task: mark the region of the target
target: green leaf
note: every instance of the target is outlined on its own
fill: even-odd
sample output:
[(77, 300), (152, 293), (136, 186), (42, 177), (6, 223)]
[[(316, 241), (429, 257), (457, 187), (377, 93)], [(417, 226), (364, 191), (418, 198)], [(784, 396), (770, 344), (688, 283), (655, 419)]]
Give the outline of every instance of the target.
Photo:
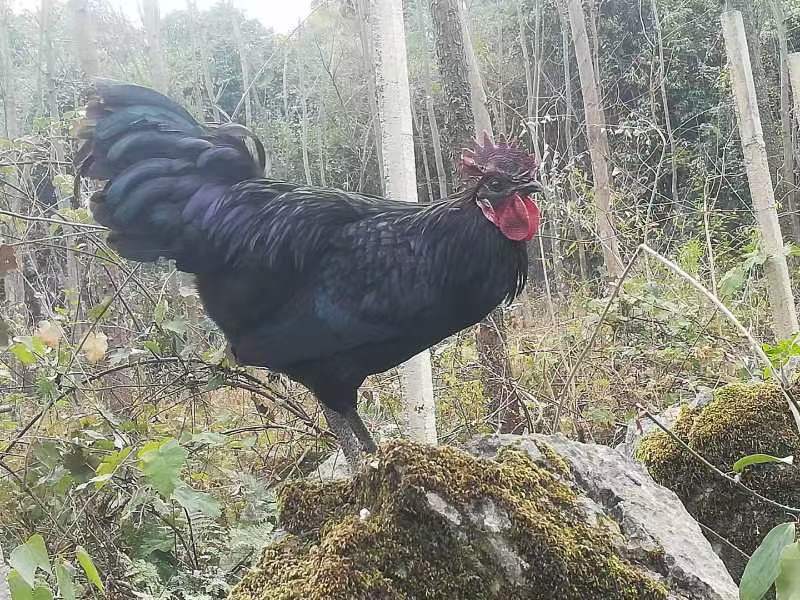
[(755, 464), (771, 463), (778, 462), (786, 464), (793, 464), (793, 456), (781, 458), (765, 454), (753, 454), (744, 457), (736, 461), (733, 466), (733, 471), (736, 473), (742, 473), (744, 469), (748, 466)]
[(120, 466), (127, 458), (130, 454), (133, 448), (127, 447), (115, 452), (109, 454), (98, 466), (96, 470), (95, 487), (98, 489), (102, 488), (105, 484), (113, 475)]
[(147, 340), (143, 342), (143, 346), (152, 353), (157, 356), (159, 356), (161, 352), (160, 346), (157, 340)]
[(168, 309), (168, 304), (165, 299), (161, 299), (157, 304), (154, 310), (153, 319), (156, 324), (161, 324), (164, 320), (166, 316)]
[(760, 545), (752, 555), (746, 567), (740, 583), (740, 600), (761, 600), (776, 580), (780, 572), (780, 557), (785, 547), (794, 542), (795, 534), (795, 523), (784, 523), (773, 528), (765, 537)]
[(230, 441), (228, 437), (222, 434), (214, 432), (201, 432), (191, 436), (190, 441), (191, 444), (206, 446), (214, 448), (226, 445)]
[(188, 453), (176, 440), (171, 438), (163, 442), (152, 442), (144, 446), (139, 453), (139, 465), (152, 487), (165, 499), (169, 498), (172, 494), (179, 482), (179, 475)]
[(100, 303), (90, 309), (87, 314), (89, 320), (99, 322), (107, 315), (107, 312), (113, 300), (113, 296), (106, 296)]
[(11, 570), (7, 577), (7, 581), (11, 595), (11, 600), (33, 600), (33, 589), (16, 570)]
[(93, 561), (87, 552), (81, 545), (76, 548), (76, 557), (87, 578), (100, 592), (104, 593), (104, 587), (99, 574), (95, 566)]
[(34, 534), (23, 544), (13, 550), (10, 557), (9, 562), (13, 567), (29, 586), (33, 587), (35, 583), (35, 575), (38, 567), (48, 573), (52, 573), (49, 558), (43, 538), (40, 534)]
[(25, 366), (29, 366), (35, 364), (36, 360), (36, 356), (23, 344), (18, 342), (9, 347), (9, 351)]
[(161, 325), (163, 329), (174, 332), (179, 335), (184, 335), (187, 330), (187, 324), (185, 320), (179, 318), (165, 322)]
[(776, 594), (777, 600), (796, 600), (800, 599), (800, 543), (794, 543), (785, 547), (781, 555), (780, 562), (780, 572), (775, 582)]
[(743, 265), (737, 265), (726, 272), (721, 279), (718, 288), (721, 298), (726, 299), (730, 298), (740, 291), (744, 285), (747, 273)]
[(44, 585), (39, 585), (33, 590), (33, 594), (32, 596), (33, 600), (53, 600), (54, 597), (52, 592), (48, 586)]
[[(11, 570), (7, 577), (7, 580), (11, 594), (11, 600), (53, 600), (53, 595), (50, 589), (45, 584), (40, 584), (35, 587), (30, 586), (16, 570)], [(63, 600), (70, 600), (66, 598)]]
[(195, 490), (186, 484), (182, 484), (173, 491), (172, 498), (190, 513), (195, 513), (199, 512), (211, 518), (215, 518), (219, 516), (221, 511), (218, 502), (209, 494)]

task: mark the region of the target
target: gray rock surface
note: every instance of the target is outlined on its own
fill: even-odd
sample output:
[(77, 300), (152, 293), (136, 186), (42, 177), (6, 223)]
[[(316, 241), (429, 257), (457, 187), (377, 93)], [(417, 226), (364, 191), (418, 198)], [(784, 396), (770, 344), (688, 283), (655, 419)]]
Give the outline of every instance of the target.
[(549, 446), (569, 464), (575, 489), (581, 497), (590, 522), (611, 520), (619, 526), (620, 536), (613, 540), (621, 555), (647, 566), (668, 585), (675, 600), (734, 600), (738, 598), (738, 590), (722, 562), (702, 533), (698, 524), (688, 513), (677, 496), (671, 491), (655, 483), (642, 467), (620, 452), (610, 447), (576, 442), (561, 436), (528, 436), (500, 435), (476, 439), (467, 449), (478, 457), (491, 458), (504, 446), (514, 445), (526, 451), (537, 463), (552, 467), (537, 443)]

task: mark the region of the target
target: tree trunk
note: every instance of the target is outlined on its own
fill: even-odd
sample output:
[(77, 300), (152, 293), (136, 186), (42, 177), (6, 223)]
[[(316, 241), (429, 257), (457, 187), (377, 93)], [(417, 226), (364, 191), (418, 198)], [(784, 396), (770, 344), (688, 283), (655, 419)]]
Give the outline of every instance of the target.
[(324, 135), (325, 117), (325, 107), (323, 98), (320, 96), (319, 101), (317, 125), (317, 147), (318, 159), (320, 182), (320, 186), (327, 188), (325, 163), (326, 159), (323, 133)]
[[(565, 107), (565, 122), (564, 126), (568, 163), (574, 165), (574, 144), (572, 128), (572, 123), (575, 113), (572, 102), (572, 78), (570, 64), (570, 43), (569, 20), (565, 5), (561, 4), (558, 8), (561, 28)], [(574, 212), (572, 216), (572, 226), (578, 253), (580, 274), (582, 281), (588, 281), (590, 273), (580, 220), (578, 198), (572, 185), (568, 181), (567, 186), (570, 200), (569, 204)]]
[[(662, 31), (657, 5), (657, 0), (651, 0), (651, 8), (653, 15), (658, 56), (658, 65), (657, 74), (663, 107), (664, 121), (667, 135), (670, 146), (671, 160), (671, 189), (673, 205), (677, 207), (679, 202), (678, 193), (677, 156), (677, 147), (673, 131), (666, 88), (666, 77)], [(658, 181), (654, 183), (658, 186)]]
[[(415, 201), (417, 197), (414, 151), (405, 41), (405, 31), (401, 0), (370, 0), (369, 9), (371, 40), (374, 50), (378, 113), (382, 142), (386, 193), (389, 198), (407, 201)], [(401, 369), (405, 394), (404, 415), (409, 436), (418, 441), (432, 443), (437, 442), (430, 353), (426, 350), (406, 362)]]
[[(780, 116), (783, 147), (782, 182), (782, 187), (786, 195), (785, 199), (789, 210), (792, 233), (792, 239), (796, 242), (800, 241), (800, 216), (797, 205), (797, 188), (795, 183), (794, 166), (794, 157), (792, 139), (791, 104), (789, 84), (789, 58), (785, 16), (782, 0), (771, 0), (770, 5), (774, 18), (779, 47), (780, 67)], [(783, 201), (784, 197), (778, 196), (779, 202)]]
[(451, 174), (455, 174), (456, 162), (462, 148), (471, 146), (471, 141), (476, 132), (472, 116), (470, 83), (466, 59), (462, 29), (457, 0), (430, 0), (430, 7), (434, 32), (434, 38), (443, 95), (447, 100), (444, 107), (443, 140), (450, 159)]
[[(465, 29), (466, 20), (460, 7), (460, 0), (431, 0), (431, 4), (438, 60), (444, 94), (449, 99), (445, 115), (445, 137), (448, 141), (448, 147), (453, 156), (464, 147), (471, 146), (470, 140), (486, 132), (493, 137), (483, 90), (476, 91), (471, 88), (482, 83), (479, 73), (472, 73), (477, 70), (477, 63)], [(481, 377), (487, 400), (487, 411), (489, 415), (497, 415), (497, 423), (499, 431), (506, 432), (518, 430), (522, 422), (519, 399), (512, 385), (508, 385), (511, 373), (510, 365), (504, 342), (504, 324), (502, 309), (497, 309), (476, 327), (476, 341), (481, 367)]]
[(428, 162), (428, 156), (424, 131), (417, 115), (417, 111), (415, 110), (413, 100), (411, 103), (411, 111), (414, 129), (418, 132), (419, 145), (422, 156), (421, 159), (425, 176), (425, 186), (427, 191), (428, 203), (432, 203), (434, 199), (430, 170)]
[(284, 113), (284, 118), (287, 123), (290, 119), (289, 111), (288, 90), (288, 66), (290, 54), (290, 47), (287, 45), (285, 49), (282, 82), (282, 94)]
[(234, 36), (239, 56), (239, 60), (242, 80), (242, 88), (244, 92), (245, 126), (249, 127), (253, 127), (253, 119), (251, 99), (249, 65), (247, 59), (246, 46), (244, 42), (239, 21), (239, 12), (232, 9), (231, 16)]
[[(12, 68), (11, 54), (8, 42), (8, 20), (10, 12), (6, 0), (0, 0), (0, 88), (3, 92), (3, 105), (5, 130), (4, 135), (7, 139), (14, 140), (19, 137), (16, 94)], [(3, 280), (7, 308), (15, 312), (24, 308), (25, 294), (24, 282), (22, 272), (22, 263), (16, 270), (6, 273)], [(9, 209), (15, 212), (21, 211), (21, 199), (7, 187), (1, 186), (2, 193), (9, 191), (7, 203)], [(17, 185), (16, 169), (10, 176), (12, 184)], [(11, 226), (7, 223), (3, 228)]]
[[(309, 138), (308, 134), (309, 122), (304, 77), (304, 66), (300, 51), (297, 55), (298, 91), (300, 95), (301, 121), (301, 151), (306, 184), (310, 186), (313, 185), (309, 155), (308, 150)], [(302, 32), (298, 31), (298, 39)]]
[(167, 93), (168, 89), (168, 77), (163, 58), (163, 53), (161, 49), (161, 43), (160, 28), (161, 24), (160, 17), (160, 12), (158, 0), (143, 0), (142, 5), (142, 19), (144, 27), (147, 46), (147, 54), (152, 83), (154, 88), (163, 93)]
[(773, 316), (774, 332), (778, 339), (788, 338), (798, 331), (798, 323), (784, 250), (782, 235), (777, 213), (764, 140), (742, 16), (739, 11), (725, 11), (721, 17), (730, 73), (736, 102), (737, 115), (746, 168), (753, 204), (767, 257), (765, 267)]
[[(56, 61), (53, 37), (55, 32), (51, 22), (53, 7), (51, 0), (42, 0), (41, 7), (40, 28), (41, 26), (40, 63), (44, 61), (46, 103), (51, 122), (50, 136), (53, 162), (50, 166), (50, 177), (54, 176), (59, 170), (64, 162), (65, 155), (60, 128), (60, 112), (58, 104), (56, 88)], [(77, 310), (80, 305), (79, 295), (83, 286), (79, 284), (80, 278), (78, 261), (73, 249), (74, 245), (73, 228), (64, 226), (63, 231), (67, 236), (64, 241), (65, 257), (65, 272), (63, 289), (71, 301), (73, 312), (77, 322)], [(77, 207), (77, 198), (73, 198), (72, 202), (61, 195), (56, 187), (59, 206), (65, 208)], [(74, 332), (79, 335), (79, 327), (76, 322)]]
[(602, 0), (588, 0), (587, 3), (589, 10), (589, 23), (591, 31), (591, 41), (592, 45), (591, 54), (594, 75), (598, 90), (598, 96), (602, 99), (602, 83), (600, 71), (599, 48), (600, 44), (599, 39), (599, 34), (597, 25), (599, 4)]
[(493, 137), (493, 130), (487, 104), (487, 100), (477, 59), (472, 45), (469, 27), (469, 19), (462, 0), (456, 0), (463, 39), (463, 45), (468, 69), (470, 94), (475, 133), (477, 138), (486, 132)]
[(600, 91), (596, 80), (583, 11), (580, 0), (567, 0), (570, 20), (582, 90), (587, 130), (587, 141), (591, 157), (594, 186), (596, 221), (597, 231), (603, 251), (604, 261), (608, 276), (615, 280), (621, 275), (623, 267), (618, 247), (618, 241), (613, 222), (610, 181), (608, 166), (609, 149), (604, 114), (600, 99)]
[(79, 63), (85, 77), (90, 78), (95, 77), (99, 72), (99, 68), (94, 24), (90, 13), (88, 0), (70, 0), (69, 6), (73, 21), (74, 42)]
[(767, 78), (761, 55), (760, 35), (761, 31), (761, 24), (757, 17), (756, 7), (753, 0), (723, 0), (724, 10), (731, 11), (735, 10), (741, 13), (747, 34), (746, 39), (755, 89), (761, 92), (757, 97), (757, 102), (763, 130), (763, 136), (767, 153), (770, 177), (779, 197), (784, 195), (783, 187), (777, 179), (777, 174), (781, 171), (782, 144), (779, 138), (779, 129), (770, 100), (768, 91), (772, 87)]
[[(542, 162), (544, 146), (541, 140), (539, 118), (539, 100), (542, 75), (541, 61), (542, 25), (542, 0), (536, 0), (534, 11), (534, 35), (535, 43), (532, 57), (529, 51), (529, 42), (526, 30), (527, 26), (522, 14), (521, 3), (517, 2), (517, 14), (519, 22), (519, 41), (522, 49), (526, 75), (526, 88), (528, 92), (527, 107), (528, 127), (537, 161)], [(555, 192), (547, 184), (547, 174), (542, 170), (540, 177), (544, 185), (547, 213), (546, 226), (548, 230), (552, 264), (554, 289), (559, 296), (564, 283), (563, 264), (561, 253), (559, 217), (558, 212), (561, 204), (555, 197)]]
[(427, 49), (428, 31), (423, 10), (423, 2), (419, 0), (417, 4), (417, 13), (418, 27), (425, 43), (421, 51), (422, 55), (422, 82), (425, 99), (426, 112), (431, 133), (431, 141), (433, 148), (438, 182), (439, 198), (443, 199), (448, 196), (447, 175), (443, 158), (441, 139), (432, 93), (431, 68), (429, 55)]
[(210, 59), (205, 41), (205, 37), (201, 29), (195, 0), (188, 0), (188, 8), (190, 17), (189, 21), (191, 29), (190, 33), (195, 52), (194, 55), (195, 60), (199, 60), (200, 70), (199, 68), (200, 78), (214, 118), (216, 122), (221, 122), (221, 115), (217, 103), (217, 98), (214, 89), (214, 84), (210, 69)]
[(382, 186), (386, 180), (385, 169), (385, 162), (383, 158), (383, 143), (379, 117), (378, 100), (376, 89), (376, 83), (378, 76), (376, 72), (376, 62), (374, 42), (374, 36), (370, 34), (369, 27), (370, 12), (372, 8), (371, 0), (355, 0), (362, 52), (363, 67), (368, 91), (368, 103), (375, 142), (376, 155)]

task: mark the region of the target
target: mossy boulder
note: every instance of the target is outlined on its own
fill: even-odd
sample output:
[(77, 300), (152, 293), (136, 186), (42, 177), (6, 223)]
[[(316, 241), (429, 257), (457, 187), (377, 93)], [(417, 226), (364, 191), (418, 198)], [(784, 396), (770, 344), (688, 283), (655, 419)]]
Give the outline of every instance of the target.
[[(718, 560), (709, 547), (684, 561), (666, 555), (672, 541), (628, 544), (626, 528), (583, 491), (573, 475), (574, 461), (541, 439), (500, 436), (481, 441), (468, 452), (450, 447), (430, 447), (396, 440), (383, 447), (373, 461), (352, 479), (320, 482), (304, 480), (285, 485), (280, 496), (283, 537), (266, 548), (261, 559), (230, 595), (230, 600), (399, 600), (518, 599), (603, 600), (734, 599), (735, 589), (721, 565), (694, 572), (694, 564), (706, 565)], [(663, 491), (677, 510), (683, 510), (674, 495), (658, 487), (641, 471), (645, 484)], [(678, 562), (680, 573), (692, 572), (680, 583), (669, 566)], [(640, 471), (634, 463), (615, 453), (626, 466), (622, 471)], [(695, 537), (708, 545), (697, 530)]]
[[(788, 519), (784, 512), (744, 492), (714, 473), (663, 432), (659, 431), (643, 437), (635, 451), (636, 458), (643, 462), (655, 480), (677, 493), (692, 516), (707, 528), (707, 536), (735, 579), (741, 576), (747, 559), (737, 549), (750, 554), (757, 548), (766, 533), (774, 526)], [(683, 407), (671, 430), (691, 448), (724, 472), (730, 472), (733, 464), (744, 456), (760, 453), (782, 457), (797, 454), (800, 444), (800, 438), (786, 399), (776, 385), (769, 383), (738, 383), (725, 386), (715, 391), (712, 401), (702, 408)], [(795, 467), (773, 463), (747, 467), (741, 478), (742, 483), (766, 497), (786, 505), (800, 506), (800, 471)]]

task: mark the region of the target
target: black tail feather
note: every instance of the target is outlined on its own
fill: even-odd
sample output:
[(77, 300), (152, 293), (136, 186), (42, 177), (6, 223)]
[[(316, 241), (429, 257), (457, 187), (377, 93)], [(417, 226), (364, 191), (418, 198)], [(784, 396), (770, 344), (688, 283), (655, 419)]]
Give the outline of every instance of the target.
[[(266, 159), (263, 145), (246, 127), (233, 123), (208, 129), (198, 123), (189, 112), (162, 94), (144, 87), (101, 79), (96, 81), (93, 96), (87, 104), (85, 120), (78, 132), (78, 138), (85, 140), (76, 154), (76, 194), (80, 189), (80, 177), (107, 180), (105, 188), (91, 197), (90, 206), (95, 219), (112, 230), (109, 241), (124, 257), (139, 261), (152, 261), (161, 256), (181, 260), (185, 263), (202, 264), (196, 257), (209, 251), (196, 222), (215, 212), (208, 208), (220, 201), (231, 186), (242, 181), (262, 176)], [(256, 158), (251, 154), (246, 145), (248, 139), (254, 142)]]

